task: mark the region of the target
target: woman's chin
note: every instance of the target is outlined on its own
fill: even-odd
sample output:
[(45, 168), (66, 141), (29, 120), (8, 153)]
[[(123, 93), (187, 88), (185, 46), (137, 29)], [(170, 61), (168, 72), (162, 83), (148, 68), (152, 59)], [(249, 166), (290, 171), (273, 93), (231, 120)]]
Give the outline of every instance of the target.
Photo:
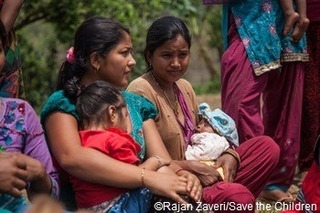
[(118, 84), (120, 85), (115, 85), (116, 87), (120, 89), (124, 89), (128, 86), (129, 82), (128, 80), (123, 80), (123, 81)]

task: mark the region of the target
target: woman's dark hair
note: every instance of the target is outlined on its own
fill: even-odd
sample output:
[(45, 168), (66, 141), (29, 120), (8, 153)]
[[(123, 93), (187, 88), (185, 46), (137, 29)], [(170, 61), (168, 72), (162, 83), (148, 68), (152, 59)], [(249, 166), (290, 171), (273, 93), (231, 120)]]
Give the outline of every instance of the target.
[(7, 38), (7, 36), (5, 28), (3, 23), (0, 19), (0, 34), (1, 40), (3, 47), (5, 47)]
[(167, 41), (175, 38), (179, 35), (180, 35), (185, 39), (188, 44), (189, 48), (191, 47), (191, 37), (188, 29), (184, 22), (180, 19), (174, 16), (165, 16), (160, 18), (153, 22), (148, 31), (146, 39), (146, 46), (144, 52), (144, 57), (147, 64), (148, 66), (149, 62), (147, 57), (148, 53), (152, 55), (157, 48)]
[(74, 40), (74, 53), (75, 61), (72, 63), (66, 60), (63, 64), (60, 70), (58, 78), (57, 86), (57, 90), (62, 89), (67, 81), (75, 77), (80, 80), (86, 71), (88, 71), (90, 66), (90, 55), (95, 52), (102, 56), (106, 56), (124, 37), (126, 33), (130, 34), (129, 29), (125, 27), (115, 20), (109, 18), (99, 17), (91, 17), (83, 22), (79, 27), (76, 32)]
[[(71, 79), (66, 83), (65, 88), (65, 93), (67, 93), (69, 97), (76, 99), (76, 110), (80, 117), (83, 125), (83, 121), (90, 123), (98, 123), (105, 122), (107, 118), (105, 113), (107, 109), (110, 105), (114, 105), (118, 110), (126, 106), (122, 95), (119, 90), (114, 87), (109, 83), (100, 80), (93, 83), (84, 88), (80, 88), (78, 84), (76, 79)], [(119, 113), (120, 117), (123, 114)]]

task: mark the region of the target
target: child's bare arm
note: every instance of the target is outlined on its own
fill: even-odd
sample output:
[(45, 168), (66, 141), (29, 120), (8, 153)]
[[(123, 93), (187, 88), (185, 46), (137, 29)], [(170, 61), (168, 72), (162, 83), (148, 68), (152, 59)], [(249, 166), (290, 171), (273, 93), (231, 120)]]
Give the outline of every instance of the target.
[(279, 0), (281, 6), (284, 13), (285, 14), (289, 12), (290, 12), (290, 13), (294, 11), (293, 2), (292, 0)]
[(300, 16), (304, 17), (308, 16), (305, 14), (307, 14), (306, 9), (307, 11), (306, 0), (295, 0), (296, 6), (297, 6), (297, 10)]
[(299, 15), (299, 17), (298, 21), (295, 26), (292, 34), (291, 37), (292, 40), (297, 42), (300, 41), (307, 29), (309, 25), (309, 19), (307, 18), (306, 5), (306, 0), (295, 0), (296, 5), (297, 7), (297, 11)]
[(20, 9), (24, 1), (25, 0), (13, 0), (9, 1), (4, 1), (0, 15), (0, 18), (5, 26), (6, 32), (9, 32), (12, 28), (17, 17)]

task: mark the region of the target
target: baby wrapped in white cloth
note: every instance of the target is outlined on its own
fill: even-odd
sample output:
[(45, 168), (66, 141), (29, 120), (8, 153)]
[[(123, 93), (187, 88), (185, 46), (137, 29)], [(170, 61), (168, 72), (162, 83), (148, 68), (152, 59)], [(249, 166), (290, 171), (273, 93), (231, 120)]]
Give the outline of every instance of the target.
[[(205, 163), (209, 165), (214, 165), (215, 160), (224, 152), (230, 147), (230, 143), (234, 147), (238, 147), (238, 134), (233, 119), (221, 110), (218, 108), (212, 111), (206, 102), (199, 105), (198, 114), (202, 118), (200, 122), (196, 128), (196, 133), (192, 135), (190, 143), (187, 147), (185, 154), (187, 160), (198, 160)], [(223, 178), (223, 172), (222, 168), (218, 168), (217, 170)]]

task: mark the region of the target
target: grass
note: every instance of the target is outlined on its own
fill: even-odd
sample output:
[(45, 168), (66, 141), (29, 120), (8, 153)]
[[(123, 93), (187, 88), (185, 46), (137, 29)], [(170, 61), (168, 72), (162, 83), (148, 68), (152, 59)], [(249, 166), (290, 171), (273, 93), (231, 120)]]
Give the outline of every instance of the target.
[(214, 79), (216, 80), (211, 80), (207, 82), (201, 84), (195, 85), (193, 85), (193, 88), (196, 94), (198, 95), (211, 94), (220, 93), (221, 87), (220, 79)]

